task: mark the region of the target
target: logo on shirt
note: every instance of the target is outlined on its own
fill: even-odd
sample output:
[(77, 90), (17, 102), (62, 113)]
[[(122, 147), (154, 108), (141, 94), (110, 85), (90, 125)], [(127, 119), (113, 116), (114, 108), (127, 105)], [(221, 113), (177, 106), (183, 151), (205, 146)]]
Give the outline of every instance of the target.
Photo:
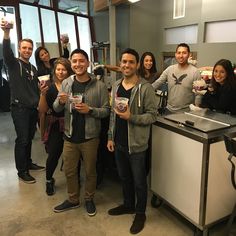
[(182, 80), (187, 77), (187, 74), (185, 74), (181, 75), (178, 79), (174, 74), (173, 72), (172, 77), (174, 78), (176, 86), (178, 84), (182, 84)]

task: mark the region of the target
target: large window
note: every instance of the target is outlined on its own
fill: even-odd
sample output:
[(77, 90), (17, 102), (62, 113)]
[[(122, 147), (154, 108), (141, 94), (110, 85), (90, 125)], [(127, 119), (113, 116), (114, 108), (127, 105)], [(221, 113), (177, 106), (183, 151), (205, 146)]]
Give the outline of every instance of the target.
[(74, 16), (62, 13), (58, 13), (59, 24), (60, 30), (60, 34), (68, 34), (69, 38), (69, 48), (68, 48), (70, 52), (78, 47), (77, 45), (77, 41), (75, 35), (76, 35), (74, 23)]
[[(12, 29), (10, 34), (11, 40), (11, 46), (14, 53), (17, 57), (17, 47), (18, 43), (16, 30), (15, 17), (15, 11), (13, 7), (10, 7), (0, 6), (0, 19), (4, 18), (8, 21), (13, 23), (13, 29)], [(2, 46), (3, 32), (0, 28), (0, 60), (1, 60), (3, 56), (2, 53)]]
[(88, 18), (81, 17), (77, 17), (78, 21), (78, 26), (80, 41), (80, 48), (86, 51), (90, 57), (91, 40), (91, 38), (89, 22)]
[(55, 56), (55, 58), (60, 56), (59, 49), (58, 40), (58, 36), (56, 28), (55, 14), (54, 11), (43, 9), (41, 9), (42, 24), (43, 28), (44, 42), (45, 46), (48, 50), (50, 53), (50, 55), (53, 59)]
[[(22, 38), (29, 38), (33, 40), (34, 44), (34, 49), (33, 54), (35, 50), (39, 45), (40, 44), (41, 46), (41, 39), (39, 23), (38, 18), (38, 9), (35, 7), (23, 4), (20, 4), (21, 25), (22, 27)], [(35, 61), (34, 56), (32, 56), (30, 61), (34, 64), (35, 64)]]

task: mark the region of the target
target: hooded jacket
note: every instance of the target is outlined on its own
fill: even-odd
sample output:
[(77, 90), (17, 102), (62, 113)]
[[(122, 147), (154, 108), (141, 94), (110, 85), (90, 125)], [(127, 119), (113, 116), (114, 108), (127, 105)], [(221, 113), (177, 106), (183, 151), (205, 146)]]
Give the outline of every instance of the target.
[[(142, 78), (141, 78), (137, 84), (132, 88), (129, 104), (131, 114), (130, 119), (126, 122), (128, 122), (128, 148), (130, 154), (145, 151), (148, 147), (148, 142), (150, 134), (150, 128), (151, 124), (155, 122), (157, 117), (157, 99), (153, 88), (149, 82)], [(108, 140), (112, 140), (114, 142), (115, 135), (116, 129), (116, 114), (113, 110), (115, 103), (115, 97), (118, 89), (122, 81), (122, 79), (115, 82), (112, 88), (111, 101), (112, 108), (111, 111), (109, 128), (108, 135)]]
[[(108, 91), (104, 83), (95, 79), (91, 74), (88, 74), (91, 80), (87, 85), (85, 89), (84, 96), (84, 101), (88, 106), (92, 108), (92, 113), (88, 114), (85, 114), (85, 139), (97, 138), (100, 134), (101, 125), (101, 121), (100, 119), (108, 116), (110, 111), (109, 106), (109, 102)], [(73, 129), (72, 124), (73, 118), (72, 109), (72, 105), (68, 100), (65, 105), (59, 104), (59, 98), (57, 98), (53, 104), (53, 107), (56, 112), (61, 112), (65, 107), (65, 128), (64, 132), (67, 137), (70, 138), (72, 134)], [(64, 92), (68, 94), (72, 94), (72, 85), (75, 79), (75, 75), (72, 75), (63, 81), (60, 92)]]

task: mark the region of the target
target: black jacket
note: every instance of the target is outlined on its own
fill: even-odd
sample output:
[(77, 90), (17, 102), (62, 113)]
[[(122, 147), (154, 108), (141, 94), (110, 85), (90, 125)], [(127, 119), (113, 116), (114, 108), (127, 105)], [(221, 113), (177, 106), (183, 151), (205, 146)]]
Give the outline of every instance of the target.
[(11, 104), (14, 104), (29, 108), (37, 108), (39, 100), (39, 91), (38, 84), (37, 71), (35, 67), (31, 64), (26, 63), (19, 59), (16, 59), (10, 46), (10, 39), (3, 39), (3, 55), (4, 61), (8, 69), (9, 76), (9, 80), (11, 92)]
[(202, 103), (201, 107), (208, 108), (212, 110), (215, 110), (219, 112), (228, 113), (233, 114), (231, 115), (236, 115), (236, 88), (229, 87), (224, 85), (221, 86), (219, 85), (214, 93), (207, 91), (207, 93), (203, 96)]

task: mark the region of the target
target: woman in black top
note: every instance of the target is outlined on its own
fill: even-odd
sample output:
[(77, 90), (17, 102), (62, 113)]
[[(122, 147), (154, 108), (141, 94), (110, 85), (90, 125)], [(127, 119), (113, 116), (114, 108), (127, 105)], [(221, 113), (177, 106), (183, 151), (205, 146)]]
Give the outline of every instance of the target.
[(225, 59), (221, 59), (214, 65), (212, 77), (210, 85), (207, 91), (203, 97), (201, 107), (205, 108), (209, 108), (209, 109), (218, 111), (219, 112), (228, 113), (232, 115), (236, 115), (236, 79), (232, 65), (230, 61)]
[(45, 86), (41, 85), (41, 94), (39, 104), (39, 112), (44, 113), (48, 113), (50, 110), (50, 114), (47, 117), (47, 121), (48, 123), (46, 128), (45, 125), (45, 121), (41, 120), (40, 121), (41, 132), (41, 136), (46, 146), (47, 154), (48, 152), (48, 157), (46, 163), (46, 192), (49, 196), (55, 194), (54, 185), (55, 181), (53, 177), (54, 172), (57, 166), (58, 162), (63, 150), (63, 146), (64, 140), (63, 142), (64, 124), (64, 111), (60, 112), (61, 113), (56, 113), (53, 108), (53, 102), (57, 97), (63, 80), (70, 76), (72, 73), (70, 61), (64, 58), (59, 58), (54, 62), (53, 78), (53, 82), (45, 93)]

